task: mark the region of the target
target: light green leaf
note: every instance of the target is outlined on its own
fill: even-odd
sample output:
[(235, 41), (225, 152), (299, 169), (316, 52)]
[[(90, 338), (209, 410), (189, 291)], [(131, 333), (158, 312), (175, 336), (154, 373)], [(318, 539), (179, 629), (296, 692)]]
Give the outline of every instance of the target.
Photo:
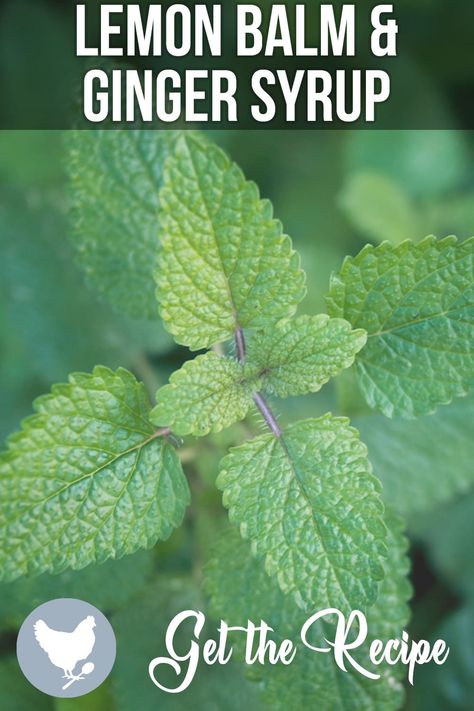
[(349, 426), (346, 419), (326, 415), (320, 418), (305, 420), (289, 426), (280, 438), (266, 434), (235, 448), (223, 459), (217, 484), (224, 492), (224, 504), (228, 507), (231, 520), (239, 524), (243, 537), (251, 540), (254, 554), (264, 556), (267, 573), (276, 576), (283, 591), (294, 593), (298, 604), (308, 609), (334, 607), (344, 610), (366, 607), (375, 601), (379, 582), (383, 576), (382, 560), (385, 554), (385, 535), (378, 481), (371, 475), (366, 448), (359, 440), (357, 431)]
[(252, 404), (252, 393), (258, 388), (259, 382), (257, 377), (249, 377), (248, 369), (235, 360), (210, 352), (185, 363), (181, 369), (174, 372), (170, 379), (170, 383), (157, 391), (156, 404), (150, 415), (151, 421), (160, 426), (169, 426), (178, 435), (192, 434), (202, 436), (211, 432), (217, 432), (244, 418)]
[(98, 365), (91, 374), (76, 373), (70, 376), (69, 383), (53, 386), (52, 393), (36, 399), (34, 415), (24, 421), (22, 430), (9, 438), (7, 451), (0, 455), (0, 579), (8, 581), (26, 573), (59, 572), (68, 567), (79, 569), (93, 562), (102, 562), (109, 558), (117, 558), (168, 537), (173, 529), (181, 523), (189, 497), (189, 491), (175, 450), (155, 432), (148, 419), (149, 407), (144, 387), (125, 369), (114, 372)]
[(407, 239), (414, 239), (419, 233), (418, 220), (414, 207), (400, 185), (383, 175), (372, 173), (356, 173), (349, 178), (340, 197), (340, 203), (348, 219), (358, 231), (377, 243), (387, 240), (395, 245)]
[(206, 144), (192, 136), (185, 135), (178, 142), (176, 151), (165, 167), (164, 186), (160, 192), (160, 230), (162, 246), (156, 275), (161, 313), (167, 327), (178, 342), (196, 350), (230, 338), (237, 327), (258, 327), (292, 314), (304, 294), (304, 274), (299, 266), (299, 256), (292, 250), (289, 238), (283, 234), (281, 224), (273, 218), (271, 202), (260, 199), (256, 184), (246, 181), (240, 169), (216, 146)]
[[(225, 619), (229, 624), (245, 626), (248, 619), (256, 622), (262, 619), (273, 628), (272, 638), (280, 641), (285, 638), (293, 640), (297, 647), (295, 659), (289, 666), (269, 665), (249, 668), (249, 673), (257, 679), (264, 699), (271, 709), (316, 708), (321, 711), (394, 711), (402, 705), (403, 691), (399, 678), (403, 671), (398, 667), (379, 668), (383, 675), (379, 681), (365, 679), (349, 665), (347, 674), (337, 667), (331, 654), (317, 654), (303, 647), (300, 641), (300, 629), (308, 616), (295, 605), (291, 596), (285, 596), (274, 581), (266, 575), (261, 562), (250, 556), (248, 547), (232, 529), (216, 543), (213, 559), (204, 569), (204, 585), (211, 599), (211, 611), (216, 619)], [(409, 618), (408, 599), (412, 591), (406, 577), (408, 569), (407, 542), (402, 532), (400, 521), (388, 512), (386, 520), (388, 528), (388, 558), (385, 564), (386, 576), (381, 584), (376, 604), (367, 611), (369, 639), (355, 654), (359, 663), (369, 669), (368, 648), (371, 640), (378, 637), (384, 640), (399, 637)], [(237, 654), (242, 654), (242, 644), (236, 639)], [(329, 640), (334, 631), (325, 626)]]
[(282, 321), (263, 334), (257, 334), (250, 340), (247, 353), (247, 361), (256, 366), (263, 375), (263, 388), (281, 397), (294, 396), (317, 391), (332, 377), (354, 362), (355, 355), (366, 343), (366, 333), (362, 330), (352, 331), (349, 323), (341, 319), (331, 319), (326, 315), (304, 316)]
[(353, 423), (360, 430), (362, 439), (368, 445), (369, 457), (376, 474), (383, 482), (383, 499), (403, 515), (416, 515), (452, 498), (474, 485), (474, 439), (472, 435), (472, 423), (474, 419), (474, 397), (470, 395), (441, 408), (433, 415), (418, 418), (415, 426), (409, 421), (400, 419), (388, 420), (383, 416), (373, 414), (356, 418)]
[(356, 362), (360, 386), (370, 406), (379, 409), (387, 416), (400, 415), (410, 418), (434, 412), (439, 404), (448, 403), (456, 396), (464, 395), (474, 382), (474, 362), (472, 355), (474, 344), (474, 238), (459, 244), (453, 236), (438, 241), (432, 236), (417, 244), (405, 242), (397, 247), (384, 243), (376, 248), (367, 245), (355, 258), (347, 258), (339, 274), (333, 276), (327, 306), (331, 315), (345, 318), (355, 327), (364, 328), (368, 333), (367, 344), (358, 356)]
[(78, 257), (90, 283), (117, 309), (137, 318), (157, 318), (157, 310), (153, 272), (155, 268), (159, 236), (158, 225), (158, 195), (162, 182), (163, 163), (174, 147), (177, 131), (131, 130), (81, 130), (71, 132), (68, 136), (69, 153), (68, 170), (70, 176), (73, 229), (72, 237)]

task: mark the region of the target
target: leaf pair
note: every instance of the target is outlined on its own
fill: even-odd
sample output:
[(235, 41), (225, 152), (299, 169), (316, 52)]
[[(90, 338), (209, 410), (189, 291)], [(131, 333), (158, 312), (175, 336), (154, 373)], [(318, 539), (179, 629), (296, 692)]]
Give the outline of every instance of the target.
[(208, 348), (218, 342), (227, 341), (244, 328), (253, 330), (244, 363), (209, 353), (185, 364), (157, 394), (157, 403), (151, 418), (157, 425), (170, 426), (179, 434), (201, 435), (220, 430), (245, 416), (252, 404), (252, 394), (261, 388), (283, 397), (317, 391), (328, 379), (353, 362), (355, 354), (366, 341), (362, 330), (352, 332), (348, 323), (340, 319), (330, 320), (324, 315), (281, 320), (294, 312), (304, 293), (304, 274), (288, 237), (283, 235), (280, 223), (273, 219), (271, 203), (260, 199), (256, 185), (245, 180), (241, 171), (217, 147), (207, 145), (194, 136), (184, 136), (178, 141), (175, 153), (166, 165), (160, 197), (160, 229), (162, 241), (156, 275), (161, 313), (166, 325), (178, 342), (193, 349)]
[(210, 352), (186, 363), (183, 368), (172, 375), (169, 384), (159, 390), (156, 397), (157, 403), (151, 414), (152, 421), (159, 426), (169, 426), (179, 435), (191, 434), (199, 436), (212, 432), (216, 432), (244, 418), (253, 404), (253, 394), (260, 390), (282, 397), (299, 395), (317, 391), (333, 376), (352, 364), (356, 353), (366, 342), (365, 332), (361, 330), (352, 331), (349, 324), (341, 319), (330, 319), (325, 315), (312, 316), (302, 316), (281, 321), (268, 330), (254, 334), (249, 341), (245, 363)]
[[(351, 365), (366, 339), (364, 330), (352, 330), (348, 322), (323, 315), (291, 317), (303, 295), (304, 277), (290, 242), (272, 216), (270, 203), (260, 200), (257, 190), (219, 149), (187, 135), (178, 141), (175, 154), (166, 162), (160, 199), (160, 227), (162, 242), (156, 275), (162, 318), (178, 342), (197, 350), (229, 339), (244, 329), (250, 331), (245, 356), (241, 345), (239, 361), (213, 352), (197, 357), (172, 376), (169, 384), (158, 391), (151, 419), (157, 426), (169, 426), (178, 434), (202, 435), (228, 426), (246, 415), (260, 390), (283, 397), (317, 391), (340, 370)], [(222, 462), (218, 482), (232, 517), (257, 554), (264, 554), (266, 571), (276, 576), (283, 591), (293, 593), (301, 607), (336, 605), (346, 610), (374, 602), (383, 570), (385, 529), (377, 481), (371, 476), (366, 449), (346, 420), (327, 416), (294, 424), (277, 436), (275, 430), (233, 449)]]

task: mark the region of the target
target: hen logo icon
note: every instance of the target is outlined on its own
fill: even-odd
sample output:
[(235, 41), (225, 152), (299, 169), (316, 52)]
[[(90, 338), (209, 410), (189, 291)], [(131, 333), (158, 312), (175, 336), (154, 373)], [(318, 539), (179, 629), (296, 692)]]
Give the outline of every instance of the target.
[(116, 652), (116, 642), (113, 630), (107, 619), (98, 609), (86, 602), (77, 599), (63, 598), (46, 602), (35, 609), (24, 621), (20, 629), (17, 642), (17, 656), (21, 670), (31, 684), (48, 695), (62, 698), (82, 696), (94, 690), (107, 678), (114, 664)]

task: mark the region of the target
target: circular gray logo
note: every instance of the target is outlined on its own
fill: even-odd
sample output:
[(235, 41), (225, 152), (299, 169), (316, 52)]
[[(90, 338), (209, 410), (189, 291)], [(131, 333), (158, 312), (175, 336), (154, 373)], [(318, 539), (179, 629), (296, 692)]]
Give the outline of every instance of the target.
[(88, 693), (96, 688), (107, 678), (114, 664), (116, 653), (116, 641), (112, 627), (104, 615), (95, 606), (77, 599), (63, 598), (50, 601), (39, 606), (24, 620), (19, 632), (17, 642), (17, 656), (22, 672), (32, 685), (44, 693), (56, 697), (77, 697)]

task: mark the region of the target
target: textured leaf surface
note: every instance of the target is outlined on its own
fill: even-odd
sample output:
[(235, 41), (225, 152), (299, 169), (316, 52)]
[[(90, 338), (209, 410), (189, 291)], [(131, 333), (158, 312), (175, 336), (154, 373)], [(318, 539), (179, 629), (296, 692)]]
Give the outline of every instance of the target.
[(349, 426), (346, 419), (326, 415), (317, 419), (305, 420), (288, 427), (280, 439), (268, 433), (233, 449), (223, 460), (217, 484), (224, 492), (224, 504), (228, 507), (231, 520), (239, 524), (243, 537), (251, 540), (254, 554), (265, 556), (265, 566), (268, 573), (276, 576), (283, 591), (294, 593), (298, 604), (311, 609), (332, 606), (342, 610), (365, 607), (374, 602), (383, 572), (382, 560), (385, 553), (385, 529), (382, 519), (383, 508), (379, 495), (379, 484), (371, 474), (365, 446), (359, 441), (357, 431)]
[(71, 132), (68, 138), (70, 151), (68, 169), (70, 174), (73, 227), (73, 240), (81, 264), (85, 270), (89, 282), (117, 309), (138, 318), (157, 318), (157, 310), (153, 272), (155, 268), (159, 236), (157, 223), (158, 213), (158, 195), (162, 182), (163, 163), (173, 149), (177, 134), (173, 131), (123, 130), (83, 130)]
[(230, 338), (236, 327), (256, 327), (292, 314), (304, 294), (304, 274), (299, 267), (299, 256), (292, 250), (289, 238), (282, 234), (281, 224), (273, 219), (271, 202), (261, 200), (255, 183), (247, 182), (239, 168), (216, 146), (208, 145), (192, 136), (186, 135), (179, 140), (176, 151), (165, 166), (164, 185), (160, 193), (160, 232), (162, 245), (156, 276), (162, 318), (177, 341), (194, 349), (200, 349)]
[(474, 439), (472, 433), (472, 423), (474, 419), (474, 397), (470, 395), (441, 408), (433, 415), (418, 418), (415, 427), (413, 422), (401, 419), (387, 420), (384, 416), (372, 415), (355, 418), (354, 425), (360, 430), (362, 439), (368, 445), (369, 457), (376, 474), (383, 482), (383, 499), (403, 515), (418, 514), (452, 498), (474, 485)]
[[(223, 619), (233, 625), (246, 625), (248, 620), (265, 620), (276, 632), (271, 637), (280, 640), (287, 637), (297, 643), (297, 654), (292, 664), (286, 667), (282, 665), (249, 668), (250, 674), (258, 680), (264, 698), (271, 709), (316, 708), (325, 711), (393, 711), (401, 707), (404, 692), (399, 681), (400, 671), (398, 667), (383, 669), (384, 676), (378, 681), (367, 680), (348, 665), (348, 674), (338, 669), (331, 655), (314, 653), (302, 646), (299, 640), (300, 630), (308, 615), (295, 606), (292, 596), (285, 596), (274, 581), (266, 575), (261, 562), (250, 556), (248, 546), (235, 531), (228, 531), (216, 545), (213, 558), (205, 569), (205, 587), (211, 599), (211, 610), (216, 619)], [(407, 623), (409, 616), (407, 601), (412, 591), (406, 578), (408, 559), (406, 554), (407, 542), (402, 532), (400, 522), (389, 512), (386, 521), (388, 528), (388, 558), (385, 565), (386, 573), (375, 605), (368, 610), (367, 616), (370, 639), (377, 637), (383, 639), (396, 638)], [(367, 667), (368, 642), (356, 653), (358, 661)], [(328, 639), (334, 633), (329, 630)]]
[(385, 242), (377, 248), (367, 246), (354, 258), (346, 258), (340, 273), (332, 278), (328, 304), (330, 315), (346, 318), (355, 327), (364, 328), (368, 333), (367, 344), (356, 360), (360, 385), (370, 406), (380, 409), (387, 416), (399, 415), (413, 417), (434, 412), (439, 404), (450, 402), (454, 397), (465, 394), (474, 381), (474, 361), (471, 354), (474, 344), (474, 238), (460, 244), (452, 236), (439, 241), (430, 236), (417, 245), (407, 241), (395, 248)]
[[(245, 679), (242, 667), (232, 658), (228, 664), (210, 666), (201, 661), (198, 665), (195, 677), (188, 688), (179, 694), (172, 694), (162, 691), (151, 682), (148, 673), (148, 666), (151, 660), (158, 656), (166, 655), (165, 638), (167, 626), (174, 616), (186, 610), (201, 610), (206, 613), (204, 598), (191, 578), (168, 578), (159, 578), (134, 599), (136, 604), (128, 606), (113, 616), (112, 622), (117, 638), (117, 658), (111, 678), (115, 704), (118, 711), (129, 711), (136, 706), (138, 698), (140, 711), (183, 711), (188, 708), (217, 711), (240, 711), (244, 708), (254, 711), (261, 709), (254, 686)], [(181, 624), (174, 638), (175, 648), (180, 654), (185, 654), (189, 647), (194, 620)], [(183, 680), (185, 665), (179, 676), (170, 668), (159, 667), (156, 671), (156, 678), (173, 689)], [(216, 636), (215, 629), (207, 622), (200, 636), (201, 641)]]
[[(330, 654), (312, 654), (310, 650), (304, 650), (289, 667), (275, 666), (268, 680), (265, 697), (270, 706), (277, 709), (300, 708), (315, 706), (323, 711), (396, 711), (402, 707), (404, 696), (402, 679), (406, 671), (404, 667), (383, 665), (376, 668), (372, 667), (368, 658), (369, 642), (375, 638), (385, 639), (399, 638), (409, 619), (409, 609), (407, 603), (412, 590), (405, 576), (409, 566), (406, 554), (407, 542), (401, 532), (400, 523), (388, 517), (387, 522), (389, 526), (389, 554), (386, 564), (386, 576), (380, 587), (379, 595), (375, 605), (367, 611), (368, 641), (353, 653), (354, 658), (366, 668), (382, 675), (379, 680), (369, 680), (349, 666), (347, 674), (337, 668)], [(322, 629), (314, 640), (321, 644)], [(329, 639), (334, 638), (334, 630), (329, 630)]]
[(179, 461), (173, 448), (156, 435), (148, 419), (149, 407), (144, 389), (127, 370), (121, 369), (115, 372), (99, 366), (90, 374), (72, 374), (68, 384), (54, 386), (51, 394), (38, 398), (35, 404), (36, 414), (24, 421), (22, 430), (9, 438), (7, 451), (0, 456), (0, 578), (9, 581), (23, 574), (44, 571), (59, 572), (67, 567), (78, 569), (92, 562), (101, 562), (111, 557), (118, 558), (141, 547), (150, 547), (159, 538), (166, 538), (182, 519), (190, 495)]
[(217, 432), (244, 418), (252, 402), (252, 392), (258, 388), (259, 381), (257, 377), (249, 377), (245, 373), (249, 370), (237, 361), (210, 352), (185, 363), (183, 367), (172, 375), (169, 384), (158, 390), (156, 398), (157, 403), (151, 413), (151, 421), (160, 426), (170, 426), (176, 434), (182, 435), (191, 434), (202, 436), (212, 431)]
[(362, 330), (352, 331), (350, 324), (342, 319), (331, 319), (325, 314), (315, 316), (302, 316), (280, 322), (265, 334), (258, 334), (249, 343), (247, 355), (248, 362), (258, 366), (263, 375), (263, 387), (278, 396), (284, 397), (318, 391), (329, 379), (354, 362), (355, 355), (366, 343), (366, 333)]
[(377, 243), (387, 240), (395, 245), (407, 239), (415, 239), (419, 232), (417, 215), (408, 195), (404, 192), (400, 185), (383, 175), (374, 173), (356, 173), (350, 177), (344, 189), (340, 199), (341, 205), (346, 215), (355, 228), (371, 240)]

